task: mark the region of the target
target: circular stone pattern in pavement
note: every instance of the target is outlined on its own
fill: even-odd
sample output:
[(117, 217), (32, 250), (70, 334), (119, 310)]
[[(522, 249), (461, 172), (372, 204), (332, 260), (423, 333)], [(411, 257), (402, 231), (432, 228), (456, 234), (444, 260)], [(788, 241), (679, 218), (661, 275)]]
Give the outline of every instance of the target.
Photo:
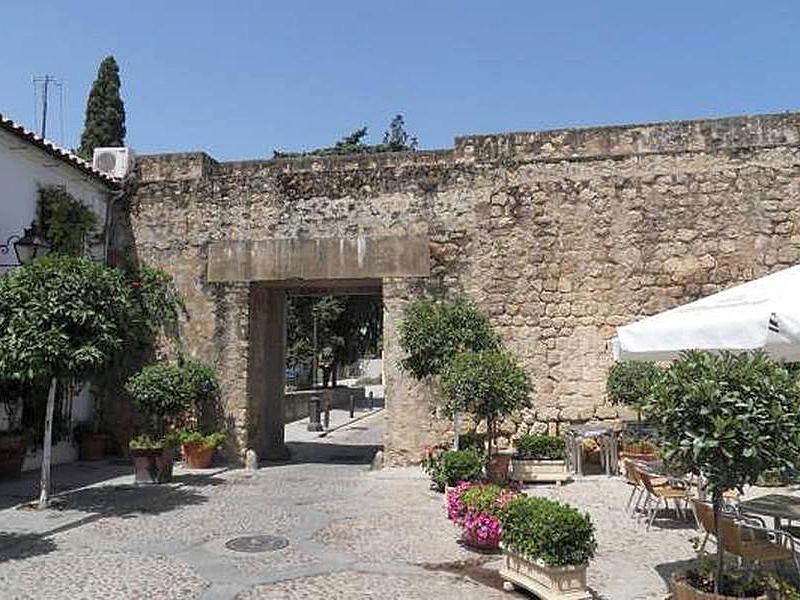
[(230, 550), (237, 552), (250, 553), (256, 553), (276, 551), (284, 548), (289, 545), (288, 539), (278, 536), (264, 534), (260, 535), (241, 536), (231, 539), (225, 543), (225, 547)]

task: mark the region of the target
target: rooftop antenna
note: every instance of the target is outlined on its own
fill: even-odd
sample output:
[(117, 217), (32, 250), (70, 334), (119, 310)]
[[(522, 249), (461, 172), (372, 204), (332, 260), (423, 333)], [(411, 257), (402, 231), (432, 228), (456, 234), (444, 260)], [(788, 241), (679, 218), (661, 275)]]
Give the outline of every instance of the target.
[(62, 80), (58, 79), (51, 75), (46, 75), (42, 76), (34, 76), (33, 81), (35, 92), (37, 95), (41, 85), (42, 109), (40, 135), (43, 139), (46, 137), (49, 90), (51, 84), (58, 87), (61, 94), (63, 84)]

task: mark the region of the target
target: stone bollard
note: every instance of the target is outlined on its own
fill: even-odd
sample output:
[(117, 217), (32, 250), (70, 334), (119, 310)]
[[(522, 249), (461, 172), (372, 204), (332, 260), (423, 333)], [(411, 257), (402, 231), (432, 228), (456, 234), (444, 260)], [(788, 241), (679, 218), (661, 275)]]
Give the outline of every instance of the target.
[(307, 426), (307, 431), (323, 431), (323, 427), (320, 420), (321, 412), (321, 402), (319, 396), (313, 395), (309, 400), (309, 422)]
[(251, 473), (255, 472), (258, 468), (258, 457), (255, 451), (251, 449), (248, 449), (245, 454), (245, 470)]
[(324, 429), (327, 431), (330, 427), (330, 405), (326, 404), (324, 413), (323, 414)]
[(355, 404), (355, 397), (353, 393), (350, 393), (349, 398), (349, 415), (351, 419), (354, 418)]
[(372, 410), (374, 409), (374, 393), (375, 392), (371, 391), (369, 393), (369, 409)]

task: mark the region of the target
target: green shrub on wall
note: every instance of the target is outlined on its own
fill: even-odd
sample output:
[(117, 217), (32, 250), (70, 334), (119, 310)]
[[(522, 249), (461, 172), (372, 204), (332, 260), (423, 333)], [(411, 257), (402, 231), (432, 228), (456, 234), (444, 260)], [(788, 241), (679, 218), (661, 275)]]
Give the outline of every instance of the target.
[(92, 236), (96, 234), (98, 219), (94, 211), (62, 188), (53, 186), (39, 188), (39, 198), (38, 203), (39, 223), (42, 233), (49, 244), (51, 252), (75, 256), (82, 256)]

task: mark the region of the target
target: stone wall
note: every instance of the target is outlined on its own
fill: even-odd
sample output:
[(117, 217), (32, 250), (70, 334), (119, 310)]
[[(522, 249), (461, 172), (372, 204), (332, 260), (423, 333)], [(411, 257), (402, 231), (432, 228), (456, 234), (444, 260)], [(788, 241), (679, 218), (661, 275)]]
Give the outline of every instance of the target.
[(414, 460), (422, 444), (441, 434), (442, 426), (429, 420), (429, 390), (397, 370), (396, 328), (406, 302), (425, 294), (466, 294), (488, 313), (503, 338), (529, 370), (538, 387), (533, 408), (502, 424), (506, 436), (594, 418), (616, 420), (619, 412), (604, 402), (604, 381), (611, 358), (608, 342), (617, 326), (797, 262), (800, 252), (798, 189), (800, 167), (800, 114), (788, 114), (635, 126), (461, 137), (450, 151), (290, 160), (219, 163), (200, 153), (139, 158), (140, 185), (131, 199), (131, 220), (139, 256), (173, 271), (187, 297), (191, 318), (183, 331), (193, 354), (220, 364), (228, 409), (243, 445), (248, 443), (246, 385), (248, 357), (248, 283), (209, 283), (206, 277), (208, 247), (211, 242), (279, 239), (428, 236), (431, 260), (430, 277), (384, 278), (388, 453), (396, 461)]

